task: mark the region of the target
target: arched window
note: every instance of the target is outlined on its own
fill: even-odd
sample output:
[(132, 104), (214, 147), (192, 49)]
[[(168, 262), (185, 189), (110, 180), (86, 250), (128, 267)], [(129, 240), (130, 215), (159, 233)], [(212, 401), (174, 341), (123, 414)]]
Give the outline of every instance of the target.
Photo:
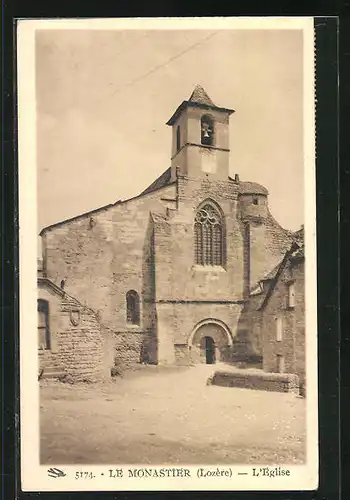
[(224, 263), (224, 238), (222, 217), (218, 209), (214, 205), (207, 203), (198, 209), (195, 218), (194, 232), (195, 242), (195, 263), (198, 265), (213, 265), (222, 266)]
[(176, 133), (176, 151), (179, 151), (181, 146), (181, 139), (180, 126), (177, 126)]
[(132, 290), (131, 290), (127, 292), (126, 296), (127, 318), (127, 323), (130, 324), (135, 325), (139, 325), (140, 323), (140, 305), (139, 296), (136, 291)]
[(212, 118), (208, 115), (203, 115), (201, 118), (201, 144), (206, 145), (213, 145), (214, 143), (214, 122)]
[(42, 299), (38, 299), (37, 305), (38, 315), (38, 345), (39, 349), (51, 349), (51, 343), (49, 323), (49, 305), (48, 301)]

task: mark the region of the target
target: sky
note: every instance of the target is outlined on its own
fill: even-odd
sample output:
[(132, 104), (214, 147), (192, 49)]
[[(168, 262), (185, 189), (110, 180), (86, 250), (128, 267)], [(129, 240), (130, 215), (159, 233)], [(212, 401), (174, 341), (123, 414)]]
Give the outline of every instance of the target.
[(284, 228), (297, 230), (304, 221), (303, 175), (303, 43), (301, 30), (108, 30), (37, 30), (36, 35), (36, 97), (38, 229), (76, 215), (138, 194), (170, 166), (171, 129), (165, 124), (182, 101), (188, 99), (196, 84), (201, 84), (216, 105), (235, 109), (230, 121), (230, 175), (238, 173), (241, 180), (259, 182), (269, 189), (269, 204), (273, 215)]

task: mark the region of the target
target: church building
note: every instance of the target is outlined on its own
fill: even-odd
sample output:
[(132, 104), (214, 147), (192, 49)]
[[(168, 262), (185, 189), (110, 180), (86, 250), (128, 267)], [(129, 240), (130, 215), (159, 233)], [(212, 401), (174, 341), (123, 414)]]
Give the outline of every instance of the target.
[(198, 84), (189, 98), (181, 103), (166, 123), (172, 132), (169, 168), (140, 194), (128, 200), (122, 200), (49, 226), (41, 231), (43, 255), (43, 277), (79, 300), (80, 304), (95, 311), (101, 326), (101, 337), (106, 336), (116, 361), (164, 364), (192, 364), (262, 357), (264, 336), (254, 326), (258, 312), (251, 294), (266, 276), (278, 267), (295, 240), (295, 233), (281, 227), (269, 211), (267, 188), (255, 182), (241, 181), (238, 174), (229, 177), (229, 125), (235, 110), (216, 105)]

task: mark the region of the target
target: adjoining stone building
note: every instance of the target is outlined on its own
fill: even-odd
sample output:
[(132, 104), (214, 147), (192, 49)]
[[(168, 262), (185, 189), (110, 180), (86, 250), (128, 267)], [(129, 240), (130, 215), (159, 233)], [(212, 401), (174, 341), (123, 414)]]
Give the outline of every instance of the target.
[(264, 339), (252, 327), (251, 288), (277, 266), (294, 241), (295, 235), (279, 225), (270, 213), (266, 188), (254, 182), (242, 182), (237, 174), (232, 179), (229, 175), (229, 120), (234, 110), (215, 105), (201, 86), (196, 87), (189, 99), (182, 102), (166, 124), (172, 128), (171, 166), (137, 197), (117, 202), (52, 225), (41, 230), (43, 254), (43, 276), (57, 284), (64, 281), (65, 290), (98, 313), (102, 333), (113, 339), (115, 356), (122, 361), (172, 364), (211, 363), (221, 360), (229, 361), (237, 357), (262, 356)]
[(301, 387), (305, 386), (305, 297), (304, 266), (305, 260), (303, 235), (300, 231), (301, 239), (291, 245), (277, 269), (274, 276), (269, 278), (268, 287), (259, 307), (262, 328), (260, 333), (262, 344), (263, 368), (266, 372), (289, 373), (294, 373), (298, 375)]
[(92, 382), (102, 380), (110, 376), (110, 366), (112, 362), (111, 356), (108, 351), (108, 339), (102, 338), (99, 320), (95, 312), (83, 305), (47, 278), (38, 276), (38, 332), (39, 374), (45, 377), (60, 378), (74, 382)]

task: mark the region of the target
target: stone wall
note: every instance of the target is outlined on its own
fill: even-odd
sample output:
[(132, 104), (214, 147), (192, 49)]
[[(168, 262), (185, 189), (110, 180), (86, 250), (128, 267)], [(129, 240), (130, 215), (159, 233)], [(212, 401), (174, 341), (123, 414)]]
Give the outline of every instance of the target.
[[(46, 276), (57, 284), (64, 278), (65, 288), (68, 293), (78, 297), (81, 302), (87, 304), (100, 314), (101, 322), (110, 327), (116, 332), (125, 330), (126, 324), (126, 294), (128, 290), (136, 290), (140, 295), (149, 275), (145, 272), (144, 249), (151, 210), (166, 212), (167, 202), (161, 199), (174, 197), (174, 186), (169, 186), (152, 193), (123, 202), (91, 214), (87, 214), (47, 229), (42, 236)], [(141, 320), (140, 329), (143, 330), (143, 304), (141, 301)]]
[[(235, 343), (235, 338), (237, 326), (242, 307), (242, 304), (213, 303), (197, 302), (199, 303), (181, 302), (172, 302), (157, 303), (158, 336), (159, 342), (159, 361), (163, 363), (175, 362), (179, 364), (188, 364), (192, 362), (189, 351), (187, 347), (189, 338), (199, 323), (206, 319), (208, 320), (212, 319), (224, 324), (231, 334), (233, 346)], [(174, 345), (176, 345), (176, 352), (174, 352)]]
[(250, 229), (249, 242), (250, 258), (249, 256), (250, 268), (249, 275), (250, 287), (252, 287), (275, 267), (279, 264), (287, 250), (289, 250), (293, 240), (292, 233), (282, 228), (274, 219), (268, 211), (268, 217), (264, 220), (259, 222), (251, 220), (248, 224)]
[(290, 392), (298, 394), (299, 392), (299, 380), (297, 375), (288, 373), (289, 374), (280, 374), (274, 373), (272, 374), (264, 373), (236, 372), (216, 371), (212, 379), (212, 384), (225, 387), (237, 387), (247, 389), (272, 391), (273, 392)]
[(295, 371), (299, 376), (302, 385), (305, 386), (306, 370), (306, 362), (305, 358), (306, 354), (306, 344), (305, 317), (305, 285), (304, 262), (300, 260), (293, 264), (293, 277), (295, 280), (295, 295), (294, 324), (295, 346)]
[(237, 353), (239, 357), (253, 358), (257, 359), (262, 357), (262, 314), (259, 309), (262, 299), (262, 294), (251, 295), (249, 300), (245, 304), (238, 324), (237, 339), (240, 344), (240, 349)]
[[(129, 359), (152, 362), (183, 363), (186, 354), (183, 348), (196, 324), (207, 317), (225, 322), (235, 343), (238, 323), (250, 283), (276, 265), (276, 259), (280, 259), (290, 237), (268, 214), (265, 224), (242, 221), (238, 198), (239, 183), (230, 180), (204, 174), (195, 178), (177, 174), (177, 182), (147, 194), (83, 215), (46, 229), (43, 234), (44, 271), (47, 277), (57, 284), (65, 279), (65, 291), (78, 297), (82, 304), (87, 304), (98, 313), (101, 323), (108, 333), (106, 356), (112, 357), (114, 339), (121, 362), (129, 363)], [(198, 206), (207, 198), (216, 203), (223, 215), (226, 246), (223, 267), (197, 266), (194, 261), (194, 217)], [(126, 292), (134, 289), (140, 296), (140, 324), (129, 327), (126, 320)], [(255, 332), (251, 340), (255, 342), (259, 335)], [(264, 197), (264, 210), (268, 212), (266, 202)], [(259, 345), (252, 350), (259, 350)]]
[(155, 348), (155, 339), (151, 332), (137, 332), (128, 330), (130, 331), (119, 332), (114, 335), (114, 344), (115, 356), (114, 363), (116, 366), (129, 367), (139, 363), (153, 363), (155, 355), (153, 351)]
[[(263, 370), (270, 372), (277, 372), (277, 356), (283, 356), (284, 360), (284, 372), (295, 373), (299, 376), (301, 384), (305, 382), (305, 308), (304, 301), (305, 297), (304, 288), (304, 264), (301, 260), (296, 263), (289, 263), (284, 269), (265, 308), (263, 310), (262, 334), (263, 342)], [(288, 295), (287, 284), (294, 279), (295, 293), (295, 308), (287, 308), (287, 299)], [(276, 318), (282, 318), (282, 327), (283, 337), (281, 341), (276, 340)]]
[[(230, 180), (214, 180), (207, 178), (199, 179), (180, 176), (178, 180), (178, 211), (169, 219), (171, 245), (164, 247), (164, 251), (158, 256), (156, 251), (156, 265), (158, 260), (167, 258), (171, 264), (172, 283), (170, 288), (166, 285), (164, 276), (157, 274), (157, 299), (168, 300), (184, 299), (191, 300), (222, 300), (237, 301), (243, 299), (243, 248), (242, 225), (237, 216), (237, 184)], [(224, 267), (214, 269), (209, 266), (196, 266), (194, 260), (194, 237), (193, 230), (195, 213), (199, 205), (207, 199), (213, 201), (219, 208), (223, 215), (226, 246)], [(166, 255), (170, 251), (170, 256)]]
[(49, 325), (51, 340), (50, 356), (38, 356), (42, 364), (39, 368), (49, 369), (54, 367), (57, 372), (68, 380), (76, 382), (83, 381), (96, 381), (110, 377), (110, 359), (108, 359), (106, 345), (108, 339), (102, 337), (99, 320), (95, 312), (86, 307), (57, 287), (47, 279), (38, 279), (38, 298), (48, 301), (49, 305)]
[(92, 382), (104, 379), (108, 373), (108, 369), (105, 365), (103, 342), (99, 323), (94, 313), (85, 308), (76, 309), (80, 314), (80, 322), (76, 327), (71, 323), (70, 314), (72, 306), (71, 302), (63, 299), (61, 312), (63, 323), (63, 327), (59, 337), (59, 349), (58, 354), (64, 375), (70, 380), (77, 382)]

